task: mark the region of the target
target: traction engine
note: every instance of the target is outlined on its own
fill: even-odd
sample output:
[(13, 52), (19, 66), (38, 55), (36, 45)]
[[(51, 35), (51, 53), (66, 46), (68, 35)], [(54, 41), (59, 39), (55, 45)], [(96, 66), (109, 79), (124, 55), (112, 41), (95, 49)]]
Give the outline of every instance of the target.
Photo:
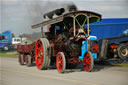
[(45, 21), (39, 24), (33, 25), (32, 28), (34, 29), (40, 27), (43, 34), (47, 29), (47, 33), (46, 31), (44, 36), (44, 33), (41, 39), (37, 40), (35, 48), (35, 59), (37, 68), (41, 70), (41, 69), (45, 69), (49, 68), (52, 64), (56, 63), (56, 65), (58, 72), (62, 73), (65, 72), (65, 69), (74, 68), (75, 68), (76, 65), (80, 63), (83, 63), (84, 69), (88, 72), (92, 70), (93, 69), (94, 61), (97, 57), (98, 48), (98, 44), (96, 42), (96, 36), (90, 36), (91, 31), (89, 27), (89, 23), (91, 23), (96, 22), (101, 20), (101, 15), (93, 12), (87, 11), (75, 11), (68, 13), (65, 14), (61, 16), (59, 15), (64, 13), (64, 9), (63, 8), (44, 14)]

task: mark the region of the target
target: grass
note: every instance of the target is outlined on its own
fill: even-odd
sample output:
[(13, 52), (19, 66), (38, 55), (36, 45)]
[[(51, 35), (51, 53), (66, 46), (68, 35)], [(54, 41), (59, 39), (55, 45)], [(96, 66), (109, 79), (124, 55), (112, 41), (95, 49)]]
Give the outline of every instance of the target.
[(18, 57), (18, 55), (16, 51), (14, 50), (12, 51), (0, 51), (0, 57), (10, 57), (14, 58)]
[(121, 63), (120, 66), (123, 66), (128, 67), (128, 63)]

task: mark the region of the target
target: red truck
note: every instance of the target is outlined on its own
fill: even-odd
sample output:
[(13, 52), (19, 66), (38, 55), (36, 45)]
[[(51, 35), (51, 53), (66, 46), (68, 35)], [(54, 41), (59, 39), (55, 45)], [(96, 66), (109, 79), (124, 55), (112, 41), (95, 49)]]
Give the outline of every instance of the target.
[(31, 66), (32, 64), (35, 60), (34, 55), (35, 55), (34, 51), (35, 53), (35, 43), (28, 44), (26, 43), (24, 44), (18, 44), (17, 47), (17, 51), (19, 54), (19, 61), (20, 65), (22, 65), (26, 64), (27, 66)]

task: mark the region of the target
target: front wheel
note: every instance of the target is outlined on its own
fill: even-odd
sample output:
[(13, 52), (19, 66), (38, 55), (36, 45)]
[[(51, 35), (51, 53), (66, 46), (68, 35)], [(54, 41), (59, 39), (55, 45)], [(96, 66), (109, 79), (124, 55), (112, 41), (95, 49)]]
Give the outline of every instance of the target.
[(65, 56), (63, 52), (59, 52), (57, 55), (56, 60), (56, 66), (59, 73), (64, 73), (66, 66), (66, 61)]
[(90, 72), (93, 68), (94, 64), (94, 60), (91, 52), (89, 52), (91, 51), (87, 52), (84, 56), (83, 62), (84, 68), (87, 72)]

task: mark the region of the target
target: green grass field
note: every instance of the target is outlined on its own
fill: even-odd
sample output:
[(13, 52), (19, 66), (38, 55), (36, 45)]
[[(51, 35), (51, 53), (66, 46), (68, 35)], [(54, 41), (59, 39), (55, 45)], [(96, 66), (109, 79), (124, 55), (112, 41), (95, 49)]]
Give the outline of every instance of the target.
[(128, 63), (121, 63), (120, 66), (124, 66), (128, 67)]
[(16, 51), (14, 50), (12, 51), (0, 51), (0, 57), (10, 57), (14, 58), (18, 57), (18, 55)]

